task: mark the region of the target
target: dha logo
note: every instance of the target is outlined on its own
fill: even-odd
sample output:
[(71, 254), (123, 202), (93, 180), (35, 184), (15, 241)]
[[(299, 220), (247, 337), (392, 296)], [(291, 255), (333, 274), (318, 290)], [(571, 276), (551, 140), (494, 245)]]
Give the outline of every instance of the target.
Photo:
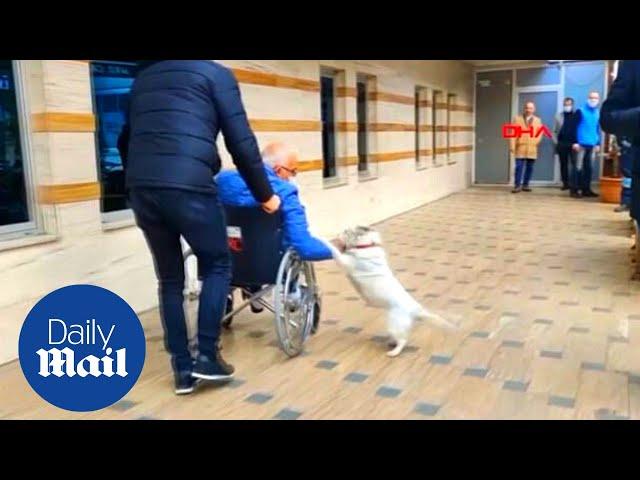
[(145, 340), (142, 326), (134, 311), (122, 298), (103, 288), (89, 285), (74, 285), (54, 291), (39, 301), (26, 318), (21, 331), (19, 343), (19, 357), (23, 373), (34, 390), (45, 400), (61, 408), (74, 411), (91, 411), (104, 408), (116, 402), (129, 392), (136, 382), (143, 367), (145, 355)]
[[(75, 365), (75, 351), (68, 347), (62, 349), (54, 348), (47, 350), (41, 348), (36, 353), (40, 359), (39, 375), (46, 377), (53, 375), (60, 377), (65, 375), (72, 377), (76, 374), (83, 378), (89, 375), (96, 377), (103, 375), (111, 377), (115, 374), (123, 377), (127, 377), (126, 366), (126, 348), (122, 348), (116, 351), (116, 369), (114, 373), (114, 359), (110, 357), (114, 349), (106, 347), (115, 329), (114, 324), (105, 339), (101, 326), (96, 324), (95, 319), (87, 320), (86, 333), (81, 325), (71, 325), (68, 330), (66, 323), (60, 319), (49, 319), (49, 345), (63, 344), (66, 340), (73, 345), (84, 344), (85, 339), (88, 344), (95, 343), (96, 339), (96, 330), (101, 335), (102, 349), (107, 354), (101, 358), (89, 354)], [(58, 340), (54, 339), (53, 330), (56, 323), (62, 327), (62, 335)], [(77, 340), (72, 342), (72, 334)]]

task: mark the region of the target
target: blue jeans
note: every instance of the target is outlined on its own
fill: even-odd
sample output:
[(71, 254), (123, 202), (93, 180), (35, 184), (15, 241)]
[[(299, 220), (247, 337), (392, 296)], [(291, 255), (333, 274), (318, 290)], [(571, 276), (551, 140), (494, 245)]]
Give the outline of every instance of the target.
[(591, 191), (592, 172), (593, 168), (592, 162), (593, 158), (593, 152), (594, 146), (585, 146), (581, 145), (577, 155), (577, 163), (579, 182), (579, 187), (582, 191), (583, 194)]
[[(520, 158), (516, 158), (515, 179), (515, 187), (520, 187), (521, 185), (528, 188), (533, 171), (533, 166), (536, 159)], [(522, 179), (523, 172), (524, 170), (524, 179)]]
[(172, 189), (135, 188), (130, 191), (130, 204), (135, 214), (137, 223), (143, 232), (150, 248), (159, 285), (160, 315), (164, 329), (166, 350), (171, 354), (173, 371), (191, 371), (192, 359), (189, 349), (183, 302), (183, 293), (185, 280), (183, 254), (180, 239), (181, 235), (187, 241), (198, 259), (199, 273), (203, 281), (198, 310), (198, 353), (214, 358), (217, 351), (221, 320), (224, 313), (231, 276), (231, 261), (227, 242), (226, 223), (223, 209), (216, 195)]

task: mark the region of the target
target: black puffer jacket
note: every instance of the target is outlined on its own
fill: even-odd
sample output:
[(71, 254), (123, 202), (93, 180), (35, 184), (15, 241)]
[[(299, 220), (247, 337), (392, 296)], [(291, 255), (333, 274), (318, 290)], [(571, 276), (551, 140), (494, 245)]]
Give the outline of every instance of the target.
[(128, 119), (118, 143), (125, 167), (127, 188), (144, 187), (165, 187), (208, 192), (216, 192), (213, 177), (219, 172), (221, 165), (216, 146), (217, 133), (222, 132), (228, 149), (236, 166), (258, 202), (264, 202), (274, 194), (266, 177), (256, 139), (249, 125), (236, 79), (231, 71), (222, 65), (206, 60), (163, 60), (142, 64), (132, 88)]

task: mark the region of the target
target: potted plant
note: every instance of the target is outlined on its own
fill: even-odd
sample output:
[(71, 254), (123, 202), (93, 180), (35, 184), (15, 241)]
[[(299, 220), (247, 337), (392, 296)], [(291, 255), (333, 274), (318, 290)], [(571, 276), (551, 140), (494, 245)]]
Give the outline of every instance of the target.
[(600, 179), (600, 200), (605, 203), (619, 204), (620, 202), (622, 187), (622, 177), (620, 173), (619, 165), (620, 149), (614, 136), (607, 135), (604, 145), (607, 145), (606, 152), (603, 156), (603, 173)]

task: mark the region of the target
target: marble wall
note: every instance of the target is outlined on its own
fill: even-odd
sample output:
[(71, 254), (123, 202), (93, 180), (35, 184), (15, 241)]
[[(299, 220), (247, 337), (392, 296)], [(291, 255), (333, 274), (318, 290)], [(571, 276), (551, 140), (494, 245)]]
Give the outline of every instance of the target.
[[(374, 223), (467, 187), (473, 144), (473, 114), (470, 110), (473, 97), (473, 77), (471, 67), (459, 61), (221, 61), (237, 72), (246, 108), (261, 146), (276, 139), (294, 143), (308, 167), (297, 178), (313, 232), (328, 238), (349, 225)], [(17, 340), (23, 319), (37, 300), (54, 289), (74, 283), (91, 283), (113, 290), (140, 312), (155, 307), (157, 302), (151, 259), (142, 235), (129, 220), (113, 225), (103, 222), (98, 199), (89, 198), (36, 206), (39, 234), (20, 239), (0, 239), (0, 364), (17, 358)], [(71, 185), (98, 181), (94, 133), (82, 127), (35, 128), (33, 122), (26, 122), (33, 175), (31, 189), (36, 193), (39, 186)], [(47, 114), (85, 116), (93, 113), (89, 64), (83, 61), (49, 60), (19, 61), (28, 116)], [(446, 135), (452, 150), (438, 153), (436, 161), (422, 155), (421, 169), (417, 168), (415, 153), (415, 110), (411, 101), (417, 86), (423, 87), (424, 99), (431, 100), (433, 90), (438, 90), (446, 103), (448, 94), (454, 94), (459, 109), (449, 112), (449, 124), (460, 128), (436, 132), (438, 147), (446, 146)], [(342, 181), (340, 186), (328, 186), (323, 180), (321, 167), (322, 151), (318, 82), (321, 66), (338, 72), (343, 91), (336, 99), (336, 120), (348, 125), (337, 132)], [(353, 94), (358, 73), (372, 76), (377, 94), (368, 105), (375, 110), (374, 129), (369, 134), (372, 178), (365, 181), (359, 177), (353, 158), (357, 158), (356, 100)], [(431, 107), (426, 102), (421, 113), (421, 149), (431, 149)], [(221, 138), (219, 143), (225, 169), (233, 166)], [(447, 110), (437, 111), (438, 125), (446, 126)]]

